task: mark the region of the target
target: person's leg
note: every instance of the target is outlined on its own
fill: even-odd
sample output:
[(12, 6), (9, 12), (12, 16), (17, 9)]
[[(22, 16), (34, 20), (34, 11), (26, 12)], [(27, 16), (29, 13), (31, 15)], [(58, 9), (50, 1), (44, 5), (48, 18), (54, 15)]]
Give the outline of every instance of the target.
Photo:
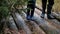
[(33, 17), (35, 8), (35, 0), (33, 4), (32, 2), (31, 11), (31, 17)]
[(45, 12), (47, 1), (48, 0), (42, 0), (42, 12), (41, 17), (44, 18)]
[(54, 0), (48, 0), (47, 12), (47, 14), (51, 14), (51, 12), (54, 2)]
[(54, 17), (51, 17), (51, 12), (54, 2), (54, 0), (48, 0), (47, 12), (47, 17), (51, 19)]
[(30, 10), (31, 4), (30, 3), (32, 2), (28, 1), (27, 8), (27, 16), (26, 17), (28, 21), (30, 18)]
[(31, 6), (31, 15), (30, 16), (31, 20), (34, 20), (33, 16), (34, 16), (35, 5), (36, 1), (37, 0), (33, 0)]
[[(31, 15), (30, 14), (30, 9), (27, 9), (27, 16)], [(28, 7), (27, 6), (27, 8), (28, 8)]]
[[(30, 19), (32, 18), (34, 14), (35, 4), (36, 0), (32, 0), (28, 1), (27, 9), (28, 7), (27, 12), (27, 18)], [(31, 10), (31, 14), (30, 12)]]
[(43, 15), (45, 12), (47, 1), (48, 0), (42, 0), (42, 11)]

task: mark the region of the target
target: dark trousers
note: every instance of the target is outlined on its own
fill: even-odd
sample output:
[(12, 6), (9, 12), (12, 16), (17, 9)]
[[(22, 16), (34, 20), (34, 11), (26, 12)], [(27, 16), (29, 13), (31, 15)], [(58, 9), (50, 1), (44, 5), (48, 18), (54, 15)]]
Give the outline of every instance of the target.
[(32, 0), (30, 1), (28, 1), (27, 9), (28, 7), (27, 12), (27, 16), (33, 17), (34, 14), (35, 4), (36, 1), (34, 0), (35, 1)]
[(45, 13), (46, 5), (47, 5), (47, 14), (51, 14), (51, 10), (54, 3), (54, 0), (48, 0), (48, 4), (47, 4), (47, 0), (42, 0), (42, 11), (43, 9), (42, 13), (44, 14)]

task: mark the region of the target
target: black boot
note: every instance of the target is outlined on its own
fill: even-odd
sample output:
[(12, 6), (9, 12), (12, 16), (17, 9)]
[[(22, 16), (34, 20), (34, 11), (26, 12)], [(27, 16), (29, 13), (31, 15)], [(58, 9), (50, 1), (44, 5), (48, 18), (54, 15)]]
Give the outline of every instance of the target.
[(54, 19), (54, 18), (51, 13), (52, 6), (50, 5), (48, 5), (47, 10), (47, 18), (50, 19)]
[(49, 14), (47, 16), (48, 19), (55, 19), (53, 15)]
[(54, 19), (54, 18), (51, 13), (51, 12), (54, 2), (53, 0), (49, 0), (47, 8), (47, 18), (50, 19)]

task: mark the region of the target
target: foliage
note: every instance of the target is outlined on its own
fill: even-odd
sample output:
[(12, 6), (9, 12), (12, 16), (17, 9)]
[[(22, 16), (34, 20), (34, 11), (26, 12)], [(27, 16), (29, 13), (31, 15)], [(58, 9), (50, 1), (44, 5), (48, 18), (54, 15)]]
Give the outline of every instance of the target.
[(8, 16), (8, 11), (9, 11), (7, 7), (5, 7), (1, 6), (0, 9), (0, 19), (4, 18), (4, 17)]
[(15, 6), (16, 7), (18, 5), (22, 5), (20, 6), (25, 5), (26, 5), (26, 1), (28, 0), (0, 0), (0, 20), (3, 18), (7, 17), (9, 14), (9, 10), (10, 12), (11, 8)]

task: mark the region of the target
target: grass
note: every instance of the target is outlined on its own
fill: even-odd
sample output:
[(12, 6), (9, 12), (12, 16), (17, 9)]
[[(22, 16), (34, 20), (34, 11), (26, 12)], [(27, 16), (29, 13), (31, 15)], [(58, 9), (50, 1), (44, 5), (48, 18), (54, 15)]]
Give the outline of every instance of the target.
[(53, 8), (57, 13), (57, 11), (60, 12), (60, 0), (55, 0), (54, 3), (55, 3), (53, 7)]
[[(54, 0), (53, 10), (56, 12), (60, 12), (60, 0)], [(41, 8), (42, 5), (41, 0), (36, 0), (36, 5), (39, 5)]]

